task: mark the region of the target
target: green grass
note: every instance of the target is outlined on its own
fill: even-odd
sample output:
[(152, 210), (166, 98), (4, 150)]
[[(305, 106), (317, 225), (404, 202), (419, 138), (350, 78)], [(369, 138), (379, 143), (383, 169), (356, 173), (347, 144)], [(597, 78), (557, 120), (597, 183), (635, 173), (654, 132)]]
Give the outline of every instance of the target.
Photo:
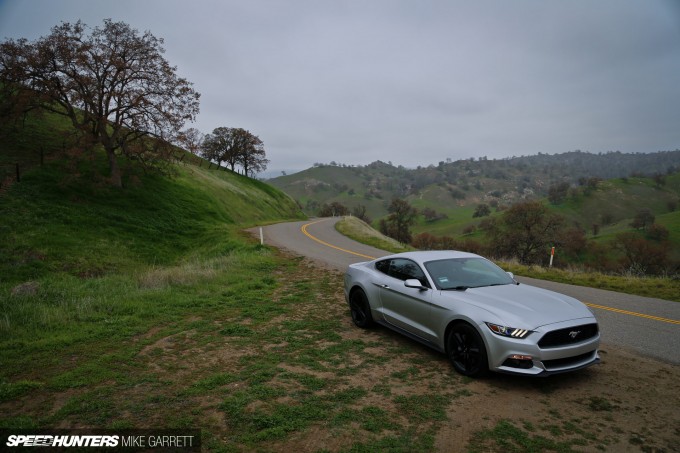
[(33, 381), (21, 380), (13, 383), (4, 381), (0, 381), (0, 402), (17, 398), (25, 395), (36, 389), (42, 388), (42, 383)]
[(528, 266), (519, 264), (515, 262), (498, 262), (497, 264), (505, 270), (514, 273), (515, 275), (587, 287), (609, 290), (619, 292), (680, 302), (680, 280), (672, 277), (644, 277), (612, 275), (594, 272), (584, 272), (551, 268), (546, 268), (539, 266)]
[[(44, 209), (46, 217), (67, 210), (78, 220), (55, 227), (51, 244), (40, 251), (44, 266), (24, 267), (15, 263), (3, 263), (8, 279), (3, 282), (3, 323), (0, 332), (0, 404), (4, 404), (0, 427), (90, 426), (120, 429), (149, 426), (176, 427), (202, 427), (206, 449), (215, 451), (266, 450), (320, 426), (331, 426), (339, 433), (364, 432), (357, 440), (345, 442), (346, 452), (388, 448), (409, 451), (432, 447), (432, 427), (446, 420), (444, 408), (453, 395), (397, 396), (376, 405), (372, 381), (357, 386), (354, 382), (367, 365), (385, 363), (381, 352), (369, 350), (379, 345), (369, 339), (345, 338), (341, 307), (334, 306), (337, 315), (328, 316), (328, 302), (338, 287), (337, 275), (301, 273), (300, 261), (285, 259), (240, 233), (243, 224), (228, 223), (226, 213), (211, 204), (206, 215), (197, 196), (190, 215), (182, 216), (186, 205), (164, 204), (191, 232), (151, 241), (157, 248), (152, 255), (135, 242), (150, 241), (152, 233), (161, 234), (164, 223), (157, 211), (131, 208), (122, 217), (133, 225), (138, 222), (146, 227), (124, 231), (124, 219), (115, 228), (121, 245), (89, 256), (96, 244), (94, 232), (83, 232), (81, 245), (68, 240), (84, 225), (103, 224), (131, 193), (111, 192), (112, 201), (100, 194), (80, 194), (84, 213), (70, 207), (69, 192), (50, 195), (49, 203), (27, 196), (29, 184), (48, 184), (36, 173), (0, 203), (24, 205), (26, 213), (4, 224), (25, 247), (35, 247), (48, 239), (49, 222), (22, 225), (33, 234), (23, 236), (20, 225), (31, 210)], [(101, 273), (80, 273), (63, 264), (74, 259), (82, 260), (82, 269), (101, 268)], [(24, 294), (11, 294), (26, 277), (36, 284), (27, 286)], [(409, 387), (409, 383), (397, 378), (383, 383), (388, 386)], [(27, 408), (22, 402), (28, 399), (44, 402)], [(404, 417), (394, 418), (395, 407), (406, 410)], [(424, 433), (415, 428), (425, 422), (431, 427)], [(224, 421), (218, 424), (213, 418), (216, 411)], [(49, 168), (37, 170), (50, 177)]]
[[(469, 450), (472, 453), (493, 451), (497, 451), (521, 453), (541, 453), (546, 451), (563, 452), (573, 452), (575, 447), (583, 445), (582, 439), (574, 439), (560, 441), (538, 434), (526, 430), (518, 427), (512, 422), (508, 420), (500, 420), (493, 428), (480, 431), (476, 433), (471, 443)], [(554, 431), (550, 432), (554, 436), (559, 436), (559, 433)]]
[(24, 120), (16, 125), (3, 122), (0, 126), (0, 135), (2, 139), (0, 143), (0, 165), (20, 163), (22, 168), (34, 167), (40, 164), (41, 151), (45, 161), (49, 160), (57, 153), (62, 150), (65, 143), (69, 142), (71, 123), (67, 118), (55, 115), (35, 113), (27, 116)]
[(402, 244), (395, 240), (380, 233), (358, 218), (349, 216), (336, 223), (336, 229), (342, 234), (361, 243), (383, 250), (391, 251), (397, 253), (414, 249), (410, 246)]
[(0, 221), (0, 231), (6, 239), (0, 246), (0, 283), (23, 281), (57, 273), (62, 273), (80, 277), (99, 276), (122, 271), (130, 271), (140, 266), (176, 264), (186, 258), (219, 255), (238, 247), (231, 230), (233, 226), (298, 217), (294, 203), (284, 194), (261, 190), (262, 183), (230, 173), (187, 166), (178, 168), (178, 176), (173, 179), (151, 175), (144, 176), (142, 182), (121, 191), (98, 183), (85, 183), (81, 180), (63, 181), (63, 166), (50, 164), (26, 174), (21, 182), (11, 187), (11, 195), (0, 200), (3, 211), (9, 214)]
[[(94, 426), (102, 426), (110, 409), (98, 408), (84, 410), (96, 398), (111, 400), (114, 396), (101, 394), (101, 383), (114, 381), (119, 389), (155, 380), (138, 376), (143, 367), (137, 356), (158, 336), (171, 336), (187, 328), (199, 332), (213, 332), (214, 326), (198, 319), (208, 318), (219, 309), (224, 313), (243, 312), (238, 304), (262, 298), (277, 285), (269, 274), (277, 265), (270, 250), (247, 240), (241, 230), (249, 225), (302, 217), (291, 198), (264, 183), (232, 173), (185, 165), (176, 165), (174, 177), (145, 174), (121, 160), (125, 173), (125, 189), (111, 188), (103, 176), (107, 169), (102, 155), (95, 153), (91, 159), (71, 160), (60, 153), (61, 137), (67, 126), (54, 116), (29, 117), (24, 130), (3, 129), (2, 162), (20, 162), (23, 176), (0, 197), (0, 308), (0, 401), (11, 401), (41, 389), (47, 393), (90, 388), (54, 414), (40, 418), (39, 425), (46, 426), (75, 415)], [(228, 287), (239, 291), (244, 297), (230, 303), (223, 295)], [(2, 422), (8, 426), (37, 424), (13, 417)], [(196, 385), (198, 389), (217, 384), (208, 378)], [(151, 349), (149, 356), (162, 356), (163, 348)], [(45, 150), (43, 165), (37, 150)], [(223, 326), (225, 336), (231, 326)]]
[[(3, 406), (0, 427), (32, 427), (77, 426), (128, 428), (148, 426), (177, 427), (203, 426), (206, 443), (213, 450), (258, 449), (303, 433), (315, 425), (332, 424), (340, 430), (360, 430), (370, 435), (346, 446), (351, 450), (403, 443), (407, 446), (432, 445), (430, 436), (407, 428), (424, 416), (419, 412), (395, 422), (389, 418), (391, 407), (373, 404), (370, 389), (349, 384), (367, 365), (384, 361), (378, 352), (368, 353), (371, 341), (343, 338), (341, 322), (320, 306), (337, 287), (336, 277), (299, 276), (300, 262), (285, 259), (241, 233), (243, 227), (298, 215), (289, 198), (272, 189), (261, 190), (260, 183), (223, 172), (181, 166), (175, 178), (139, 174), (139, 183), (117, 191), (90, 179), (62, 180), (58, 162), (35, 167), (0, 200), (0, 208), (14, 215), (2, 218), (0, 227), (9, 239), (1, 244), (0, 280), (0, 402)], [(442, 420), (442, 402), (434, 398), (436, 421)], [(217, 410), (226, 423), (216, 424), (210, 417)], [(44, 402), (28, 408), (21, 402), (28, 399)], [(225, 364), (214, 358), (226, 354), (234, 355)], [(409, 433), (395, 438), (393, 431)]]
[[(477, 224), (481, 219), (471, 217), (475, 210), (475, 206), (467, 207), (463, 206), (445, 211), (448, 218), (430, 222), (421, 217), (412, 229), (414, 236), (420, 233), (426, 232), (438, 236), (459, 236), (463, 234), (463, 230), (468, 226), (472, 224)], [(438, 213), (443, 210), (433, 207)], [(415, 202), (413, 206), (418, 206)]]

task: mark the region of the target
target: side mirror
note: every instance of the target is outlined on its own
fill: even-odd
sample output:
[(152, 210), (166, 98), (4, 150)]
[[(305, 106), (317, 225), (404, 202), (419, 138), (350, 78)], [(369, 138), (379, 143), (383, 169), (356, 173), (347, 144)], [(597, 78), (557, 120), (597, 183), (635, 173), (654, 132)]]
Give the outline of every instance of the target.
[(520, 284), (515, 278), (513, 273), (511, 272), (505, 272), (509, 275), (516, 285), (519, 285)]
[(413, 288), (423, 290), (427, 290), (428, 288), (422, 285), (420, 281), (416, 279), (408, 279), (404, 281), (404, 285), (409, 288)]

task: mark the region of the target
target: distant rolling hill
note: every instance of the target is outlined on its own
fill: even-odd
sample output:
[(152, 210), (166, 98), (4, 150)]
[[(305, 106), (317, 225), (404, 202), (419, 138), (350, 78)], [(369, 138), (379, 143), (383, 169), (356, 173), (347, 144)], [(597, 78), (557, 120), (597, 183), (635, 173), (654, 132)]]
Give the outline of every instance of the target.
[[(366, 166), (318, 165), (301, 172), (275, 178), (268, 181), (295, 198), (308, 214), (315, 214), (323, 203), (339, 202), (351, 209), (362, 204), (375, 226), (379, 218), (386, 216), (389, 204), (394, 197), (405, 199), (422, 212), (430, 210), (430, 219), (422, 215), (413, 229), (413, 233), (428, 232), (435, 235), (459, 237), (469, 235), (482, 219), (472, 217), (478, 204), (489, 204), (492, 217), (501, 209), (521, 200), (543, 199), (555, 210), (566, 217), (570, 225), (580, 226), (592, 237), (596, 227), (599, 238), (606, 238), (630, 228), (630, 222), (640, 209), (647, 208), (655, 215), (658, 223), (668, 228), (675, 258), (680, 257), (680, 150), (645, 154), (627, 154), (621, 153), (591, 154), (578, 151), (555, 155), (540, 155), (496, 160), (481, 159), (446, 162), (415, 169), (407, 169), (379, 161)], [(547, 199), (551, 188), (561, 184), (566, 186), (565, 196), (559, 202), (549, 203)]]
[(565, 182), (576, 187), (591, 178), (607, 179), (643, 175), (667, 174), (680, 170), (680, 150), (643, 154), (626, 154), (618, 152), (593, 154), (577, 151), (553, 155), (543, 154), (494, 160), (484, 158), (463, 160), (410, 169), (379, 161), (365, 166), (331, 165), (318, 164), (311, 168), (294, 174), (277, 177), (267, 181), (297, 199), (308, 214), (314, 214), (321, 204), (337, 201), (351, 208), (360, 204), (366, 206), (370, 216), (377, 218), (385, 215), (390, 201), (393, 197), (405, 198), (421, 208), (427, 207), (444, 212), (463, 207), (473, 207), (480, 203), (508, 204), (521, 199), (546, 197), (551, 186)]

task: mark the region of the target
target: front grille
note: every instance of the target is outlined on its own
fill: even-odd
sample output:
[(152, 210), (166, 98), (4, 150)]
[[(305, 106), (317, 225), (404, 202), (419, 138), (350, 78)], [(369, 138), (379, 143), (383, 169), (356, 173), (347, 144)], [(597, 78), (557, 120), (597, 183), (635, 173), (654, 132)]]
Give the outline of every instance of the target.
[(577, 364), (581, 363), (589, 359), (592, 360), (595, 358), (595, 350), (587, 353), (576, 356), (558, 359), (550, 360), (544, 360), (542, 361), (547, 371), (548, 370), (566, 367)]
[(541, 348), (550, 348), (562, 346), (581, 342), (594, 337), (598, 335), (598, 325), (594, 323), (569, 328), (552, 331), (547, 333), (539, 340), (538, 345)]

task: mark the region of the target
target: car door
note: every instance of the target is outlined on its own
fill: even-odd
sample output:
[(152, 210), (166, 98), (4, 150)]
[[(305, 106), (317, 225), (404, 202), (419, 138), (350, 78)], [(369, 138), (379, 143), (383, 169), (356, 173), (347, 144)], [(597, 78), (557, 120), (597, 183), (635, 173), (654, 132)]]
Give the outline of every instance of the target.
[[(386, 274), (379, 286), (381, 308), (386, 322), (427, 340), (432, 340), (435, 336), (434, 332), (428, 326), (431, 307), (432, 290), (428, 281), (419, 265), (411, 260), (402, 258), (390, 259), (388, 266), (386, 262), (376, 268)], [(408, 279), (415, 279), (420, 281), (427, 289), (412, 288), (406, 287), (404, 283)]]

